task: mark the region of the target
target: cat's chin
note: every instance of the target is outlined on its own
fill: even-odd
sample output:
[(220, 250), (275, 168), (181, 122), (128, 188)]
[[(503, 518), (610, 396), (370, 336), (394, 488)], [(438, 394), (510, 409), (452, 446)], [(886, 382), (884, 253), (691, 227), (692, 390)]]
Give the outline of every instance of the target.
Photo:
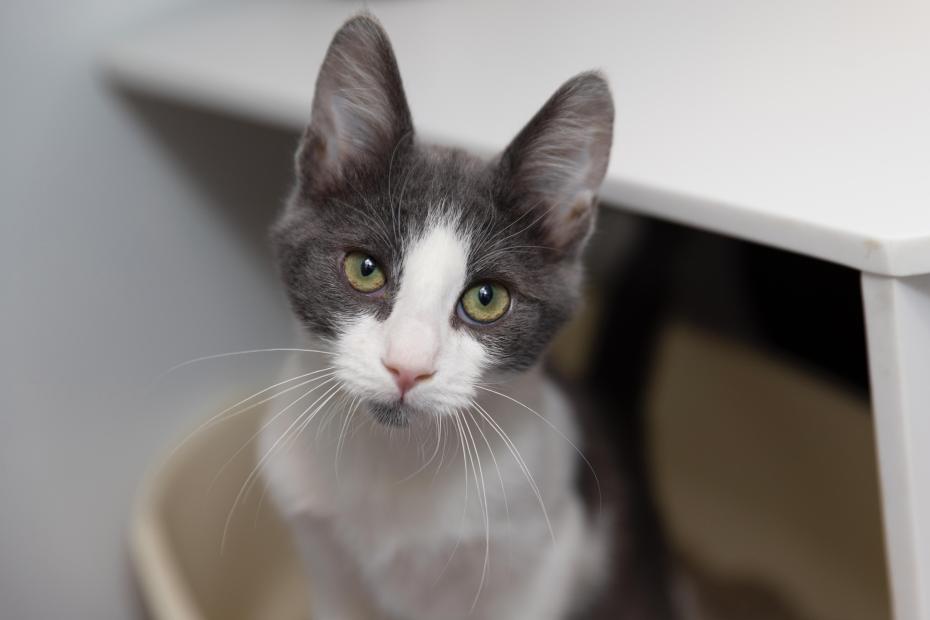
[(377, 422), (389, 427), (405, 427), (409, 425), (411, 416), (416, 413), (411, 407), (400, 402), (385, 403), (372, 401), (367, 404), (367, 408), (370, 414)]

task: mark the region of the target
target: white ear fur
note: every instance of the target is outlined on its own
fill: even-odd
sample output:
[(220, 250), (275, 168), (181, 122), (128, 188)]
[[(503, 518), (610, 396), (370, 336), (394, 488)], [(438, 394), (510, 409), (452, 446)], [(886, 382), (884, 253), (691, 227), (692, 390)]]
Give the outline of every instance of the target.
[(368, 14), (362, 14), (347, 21), (334, 37), (318, 76), (311, 120), (298, 154), (298, 168), (300, 173), (314, 177), (316, 183), (340, 180), (349, 169), (375, 166), (388, 158), (396, 143), (412, 133), (412, 124), (394, 54), (386, 34), (376, 20)]
[(565, 83), (548, 101), (505, 151), (504, 162), (509, 169), (512, 198), (524, 203), (524, 208), (541, 209), (550, 240), (558, 248), (568, 250), (581, 245), (590, 230), (598, 191), (607, 169), (612, 139), (614, 111), (611, 95), (606, 81), (597, 73), (583, 73)]

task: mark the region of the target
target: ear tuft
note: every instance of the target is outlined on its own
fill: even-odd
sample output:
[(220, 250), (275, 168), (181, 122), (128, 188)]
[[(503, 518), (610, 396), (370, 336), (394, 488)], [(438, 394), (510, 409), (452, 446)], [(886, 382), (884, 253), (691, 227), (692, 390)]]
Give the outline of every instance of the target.
[(297, 162), (299, 178), (319, 190), (338, 184), (347, 174), (386, 165), (392, 151), (401, 140), (412, 134), (412, 123), (393, 49), (384, 30), (373, 16), (364, 12), (348, 20), (335, 35), (328, 50), (317, 80), (310, 124), (306, 131), (299, 150)]
[(501, 158), (505, 201), (519, 209), (539, 210), (541, 223), (551, 244), (563, 252), (574, 253), (584, 244), (592, 226), (597, 194), (607, 169), (612, 141), (614, 110), (608, 83), (598, 72), (587, 72), (574, 77), (559, 88), (508, 147)]

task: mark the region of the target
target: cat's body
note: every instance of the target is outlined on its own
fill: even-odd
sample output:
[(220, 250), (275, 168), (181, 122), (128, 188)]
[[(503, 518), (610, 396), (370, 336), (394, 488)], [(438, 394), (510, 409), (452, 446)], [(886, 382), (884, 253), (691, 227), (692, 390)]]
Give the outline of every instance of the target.
[[(768, 598), (731, 596), (727, 584), (642, 573), (643, 565), (665, 565), (661, 549), (646, 563), (634, 528), (636, 499), (592, 415), (583, 414), (540, 369), (547, 344), (572, 313), (580, 295), (582, 251), (593, 226), (597, 192), (606, 171), (612, 139), (613, 105), (607, 83), (596, 73), (581, 74), (563, 84), (499, 156), (486, 161), (459, 150), (426, 145), (417, 140), (394, 56), (384, 31), (370, 16), (350, 19), (335, 36), (318, 77), (311, 118), (297, 154), (295, 189), (272, 233), (279, 265), (299, 326), (298, 348), (277, 387), (295, 397), (266, 420), (260, 435), (260, 467), (276, 505), (289, 522), (308, 572), (313, 620), (391, 619), (396, 620), (561, 620), (567, 618), (642, 620), (791, 618)], [(707, 597), (686, 584), (712, 586)]]
[(577, 483), (584, 463), (576, 411), (540, 369), (542, 354), (554, 334), (571, 314), (579, 296), (582, 250), (593, 224), (597, 190), (606, 170), (612, 135), (613, 106), (605, 80), (596, 74), (583, 74), (564, 84), (499, 157), (486, 161), (457, 150), (424, 145), (416, 139), (394, 57), (384, 31), (368, 16), (351, 19), (336, 35), (319, 76), (310, 125), (298, 151), (296, 189), (273, 233), (280, 267), (301, 331), (301, 347), (327, 353), (296, 353), (285, 375), (305, 387), (291, 407), (267, 423), (261, 441), (262, 466), (274, 500), (290, 522), (309, 571), (314, 619), (389, 618), (408, 620), (494, 619), (561, 619), (582, 611), (607, 580), (612, 552), (612, 511), (583, 500)]
[[(572, 607), (583, 604), (607, 577), (607, 554), (612, 534), (608, 513), (593, 516), (582, 503), (575, 482), (583, 463), (568, 441), (577, 444), (577, 430), (568, 401), (537, 367), (500, 388), (546, 417), (558, 433), (521, 406), (490, 393), (477, 399), (515, 445), (543, 500), (539, 501), (520, 465), (501, 437), (471, 418), (464, 436), (471, 454), (465, 458), (459, 436), (449, 419), (441, 432), (435, 422), (400, 428), (386, 427), (356, 414), (346, 425), (340, 416), (319, 429), (310, 426), (282, 456), (269, 462), (277, 503), (294, 525), (296, 540), (308, 558), (314, 607), (320, 618), (402, 618), (412, 620), (462, 617), (541, 620), (565, 618)], [(279, 420), (265, 435), (264, 451), (284, 432), (292, 417)], [(292, 376), (315, 369), (298, 354), (289, 370)], [(487, 501), (487, 522), (482, 504)]]

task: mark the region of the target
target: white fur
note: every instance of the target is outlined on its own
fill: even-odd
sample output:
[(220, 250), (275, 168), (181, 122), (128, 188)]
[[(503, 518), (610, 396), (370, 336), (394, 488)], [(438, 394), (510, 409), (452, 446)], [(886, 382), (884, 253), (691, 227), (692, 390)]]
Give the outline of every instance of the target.
[(449, 320), (465, 285), (468, 242), (456, 235), (451, 224), (437, 223), (407, 250), (403, 268), (403, 279), (390, 317), (383, 323), (368, 315), (362, 316), (347, 325), (337, 344), (338, 376), (352, 392), (385, 402), (397, 398), (397, 388), (393, 378), (382, 362), (428, 368), (436, 373), (433, 377), (417, 385), (403, 397), (409, 405), (442, 414), (468, 405), (468, 400), (474, 396), (473, 384), (480, 376), (486, 361), (486, 353), (479, 343), (464, 330), (453, 330)]
[[(577, 431), (567, 402), (536, 368), (515, 377), (483, 377), (488, 354), (467, 329), (453, 329), (450, 319), (465, 285), (468, 242), (457, 236), (452, 225), (438, 223), (407, 249), (400, 290), (390, 316), (384, 323), (365, 315), (350, 323), (336, 343), (334, 360), (298, 353), (286, 369), (290, 377), (334, 363), (349, 398), (396, 399), (397, 388), (381, 361), (386, 356), (409, 363), (433, 365), (436, 375), (409, 391), (405, 400), (418, 409), (406, 429), (392, 429), (376, 423), (364, 410), (354, 414), (337, 399), (317, 415), (320, 420), (332, 410), (336, 418), (331, 424), (313, 422), (288, 450), (272, 449), (302, 408), (274, 419), (262, 436), (262, 452), (273, 452), (265, 473), (277, 505), (290, 521), (309, 572), (314, 619), (391, 618), (410, 620), (443, 620), (461, 617), (513, 620), (563, 618), (581, 590), (598, 579), (602, 564), (593, 550), (605, 548), (603, 529), (589, 527), (574, 487)], [(508, 445), (471, 405), (473, 399), (513, 442), (537, 486), (545, 511)], [(510, 400), (474, 386), (480, 380), (495, 382), (491, 388), (510, 395), (545, 417), (545, 421)], [(460, 429), (472, 455), (464, 456)]]

